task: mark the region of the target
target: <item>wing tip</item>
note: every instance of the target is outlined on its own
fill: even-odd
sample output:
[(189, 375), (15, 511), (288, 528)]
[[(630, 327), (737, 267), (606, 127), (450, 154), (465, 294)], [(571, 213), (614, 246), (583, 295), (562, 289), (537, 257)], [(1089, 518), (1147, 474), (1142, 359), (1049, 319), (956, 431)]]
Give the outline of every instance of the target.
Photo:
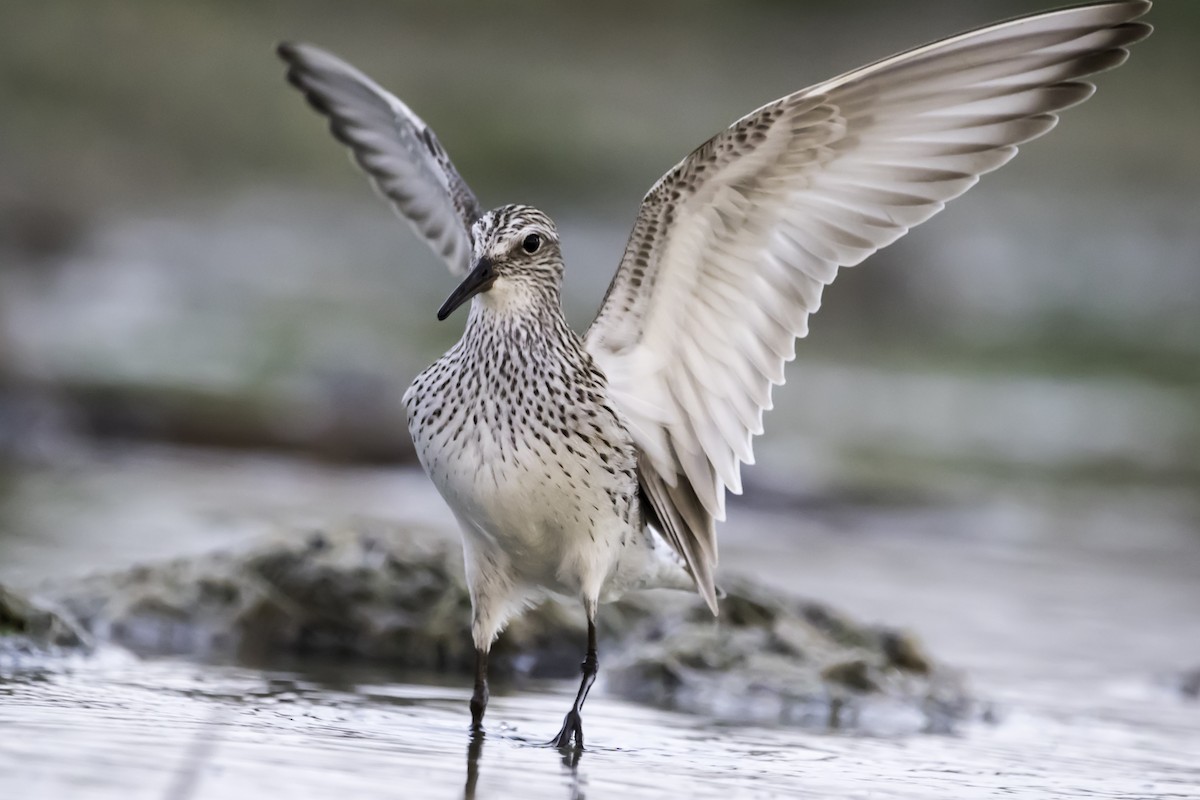
[(312, 46), (296, 42), (285, 40), (277, 43), (275, 47), (275, 53), (283, 61), (287, 68), (285, 75), (287, 82), (302, 93), (307, 101), (314, 109), (323, 115), (328, 116), (329, 112), (328, 108), (320, 102), (319, 97), (305, 79), (305, 74), (312, 72), (311, 60), (306, 55), (304, 51)]
[(711, 572), (706, 570), (704, 580), (701, 580), (699, 576), (694, 576), (698, 590), (711, 612), (714, 618), (719, 618), (719, 605), (718, 600), (724, 597), (725, 593), (716, 587)]
[(310, 54), (305, 51), (324, 53), (320, 49), (306, 43), (290, 40), (281, 40), (274, 46), (274, 52), (292, 71), (303, 68), (306, 62), (311, 60)]

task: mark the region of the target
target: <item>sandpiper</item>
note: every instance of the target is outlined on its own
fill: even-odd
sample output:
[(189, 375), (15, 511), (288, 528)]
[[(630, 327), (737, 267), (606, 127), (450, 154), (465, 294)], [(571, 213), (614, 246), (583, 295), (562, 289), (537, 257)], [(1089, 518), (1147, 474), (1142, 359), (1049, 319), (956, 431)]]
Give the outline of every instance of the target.
[(596, 606), (631, 590), (654, 587), (695, 588), (717, 615), (715, 521), (723, 519), (725, 491), (741, 492), (740, 465), (753, 463), (751, 444), (795, 346), (839, 267), (855, 265), (924, 221), (1056, 124), (1058, 112), (1089, 97), (1094, 88), (1080, 79), (1123, 63), (1129, 46), (1150, 34), (1147, 0), (1128, 0), (1061, 9), (1003, 22), (904, 52), (768, 103), (702, 144), (658, 181), (645, 196), (619, 267), (593, 323), (581, 338), (565, 323), (559, 302), (564, 265), (556, 226), (546, 214), (525, 204), (483, 210), (429, 127), (398, 99), (339, 58), (308, 44), (282, 44), (289, 79), (323, 115), (381, 193), (462, 279), (436, 315), (441, 321), (470, 300), (464, 336), (450, 351), (419, 375), (403, 397), (419, 459), (461, 525), (477, 667), (471, 710), (473, 731), (483, 731), (489, 648), (511, 616), (548, 593), (581, 600), (588, 619), (588, 641), (578, 693), (553, 744), (583, 746), (581, 709), (597, 673)]

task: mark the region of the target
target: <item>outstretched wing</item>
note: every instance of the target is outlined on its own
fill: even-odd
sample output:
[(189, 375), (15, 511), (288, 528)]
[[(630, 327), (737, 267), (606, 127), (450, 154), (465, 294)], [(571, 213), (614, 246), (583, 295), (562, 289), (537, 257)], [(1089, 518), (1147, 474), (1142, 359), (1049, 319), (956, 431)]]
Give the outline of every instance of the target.
[(1152, 28), (1135, 20), (1151, 3), (1135, 0), (1064, 9), (997, 24), (912, 50), (777, 100), (751, 113), (689, 155), (649, 190), (618, 270), (584, 344), (608, 377), (612, 396), (626, 417), (641, 452), (640, 479), (669, 540), (683, 556), (715, 613), (712, 572), (717, 559), (714, 519), (723, 519), (725, 489), (740, 493), (740, 463), (753, 463), (751, 439), (762, 431), (762, 412), (771, 406), (771, 387), (784, 382), (784, 367), (839, 267), (855, 265), (930, 217), (1016, 153), (1018, 145), (1048, 132), (1057, 122), (1056, 112), (1088, 98), (1094, 87), (1077, 79), (1123, 63), (1127, 46), (1146, 37)]
[(471, 227), (481, 214), (478, 202), (451, 162), (432, 130), (400, 100), (386, 91), (361, 72), (327, 52), (311, 45), (282, 43), (276, 52), (288, 65), (287, 77), (317, 111), (328, 117), (332, 134), (352, 150), (354, 159), (369, 176), (374, 186), (445, 262), (455, 276), (466, 274), (471, 256)]

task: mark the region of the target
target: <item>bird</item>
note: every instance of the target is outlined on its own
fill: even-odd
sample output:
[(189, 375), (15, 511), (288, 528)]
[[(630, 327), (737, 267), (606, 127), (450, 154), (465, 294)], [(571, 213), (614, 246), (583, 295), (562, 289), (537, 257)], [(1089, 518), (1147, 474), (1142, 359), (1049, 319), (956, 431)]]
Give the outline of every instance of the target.
[(623, 254), (594, 320), (581, 336), (567, 324), (560, 304), (564, 265), (558, 230), (550, 216), (529, 204), (483, 209), (430, 127), (399, 99), (339, 57), (308, 43), (278, 45), (289, 82), (303, 94), (383, 196), (460, 281), (437, 312), (440, 321), (470, 303), (462, 337), (447, 353), (418, 375), (403, 397), (417, 457), (461, 527), (476, 668), (470, 707), (472, 732), (481, 735), (488, 698), (488, 653), (512, 616), (549, 595), (581, 602), (588, 621), (580, 687), (551, 746), (583, 749), (582, 709), (598, 672), (596, 608), (630, 591), (659, 587), (695, 590), (718, 615), (716, 522), (724, 519), (726, 493), (741, 493), (741, 465), (753, 463), (752, 441), (814, 312), (840, 268), (854, 266), (931, 217), (1056, 124), (1060, 112), (1089, 98), (1095, 86), (1083, 79), (1124, 63), (1131, 45), (1149, 36), (1148, 0), (1118, 0), (1057, 9), (999, 22), (902, 52), (767, 103), (705, 141), (660, 178), (644, 196)]

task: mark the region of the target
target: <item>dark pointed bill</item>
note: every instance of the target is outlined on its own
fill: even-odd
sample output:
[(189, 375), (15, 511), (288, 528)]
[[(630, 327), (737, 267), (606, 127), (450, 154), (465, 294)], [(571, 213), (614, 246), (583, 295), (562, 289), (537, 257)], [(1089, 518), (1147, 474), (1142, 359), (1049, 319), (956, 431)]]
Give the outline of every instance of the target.
[(441, 306), (437, 314), (438, 321), (443, 321), (458, 307), (478, 293), (490, 289), (496, 278), (496, 272), (491, 258), (483, 257), (474, 266), (472, 270)]

